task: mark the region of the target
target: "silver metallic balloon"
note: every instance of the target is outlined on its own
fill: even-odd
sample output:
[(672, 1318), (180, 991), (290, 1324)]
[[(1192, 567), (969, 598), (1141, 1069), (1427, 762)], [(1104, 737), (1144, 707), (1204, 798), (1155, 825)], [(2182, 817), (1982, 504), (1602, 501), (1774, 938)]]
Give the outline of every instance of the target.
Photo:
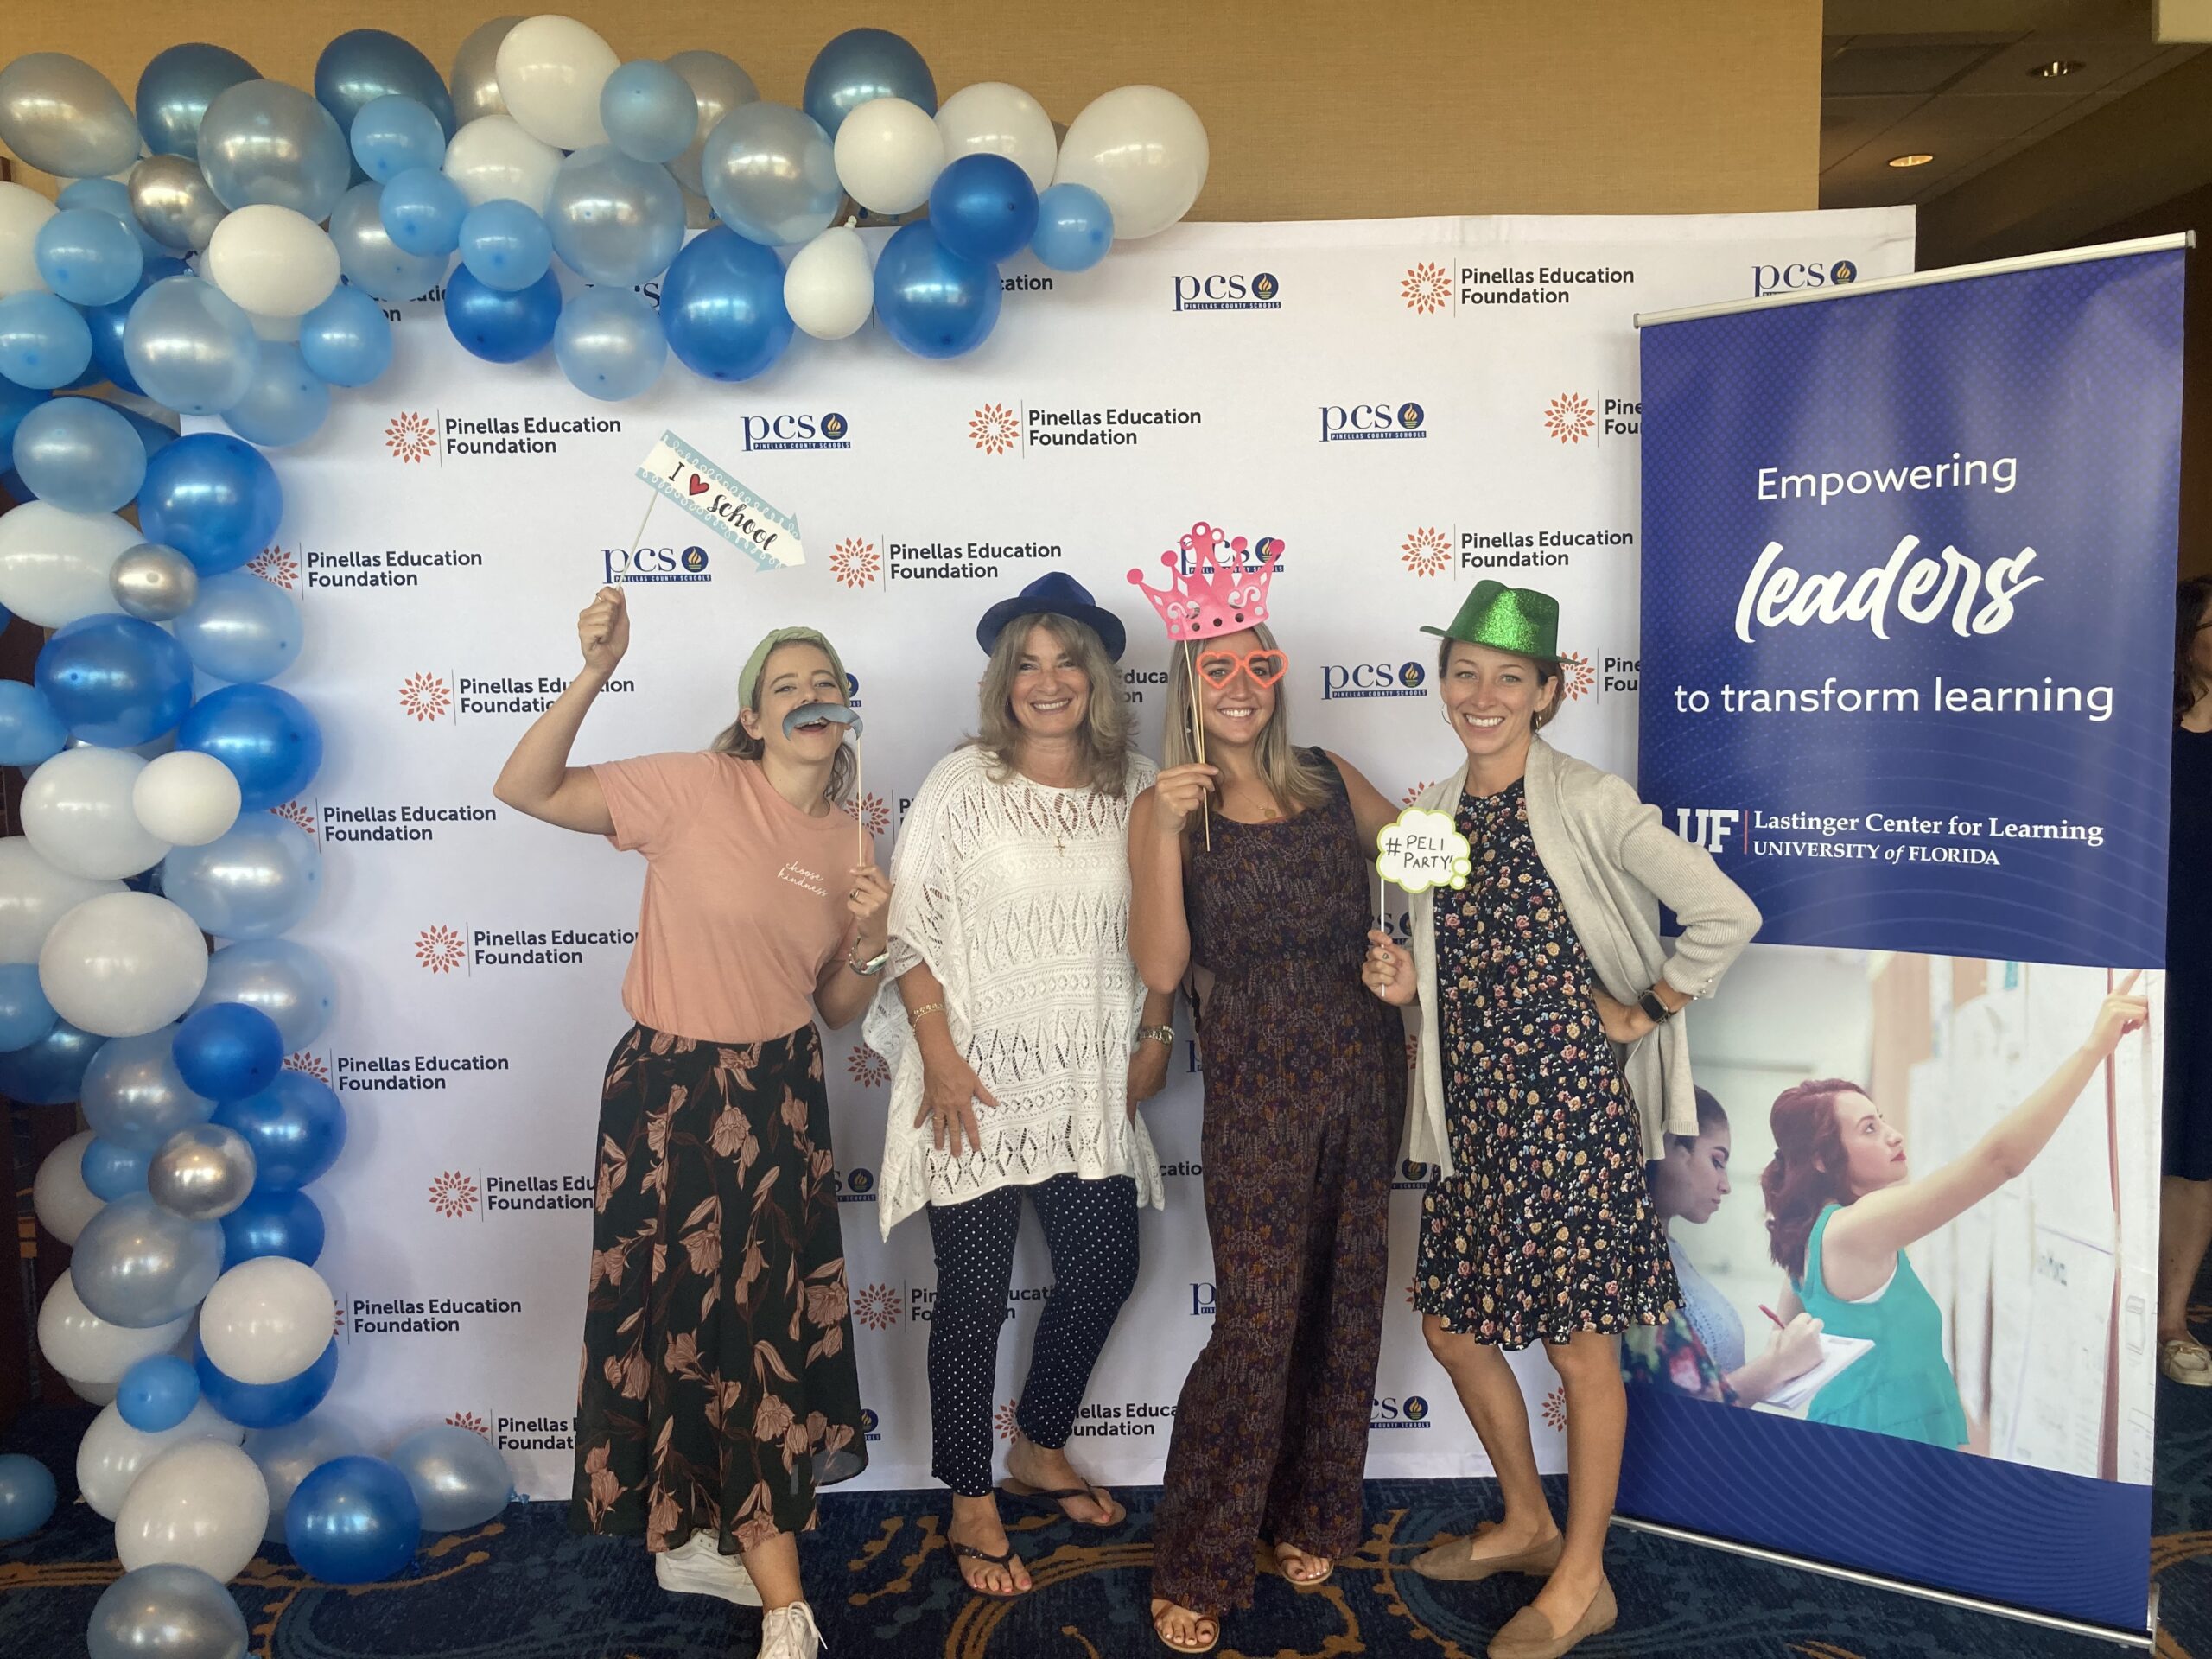
[(221, 92), (208, 106), (199, 135), (198, 160), (210, 185), (226, 208), (264, 203), (292, 208), (317, 223), (327, 219), (351, 180), (352, 160), (347, 141), (332, 114), (307, 92), (276, 81), (261, 79), (239, 83)]
[(190, 1312), (206, 1295), (222, 1271), (224, 1234), (217, 1223), (189, 1221), (158, 1206), (148, 1193), (135, 1193), (109, 1203), (87, 1223), (71, 1256), (71, 1274), (79, 1299), (90, 1312), (110, 1323), (134, 1329), (167, 1323)]
[(567, 265), (590, 283), (627, 286), (661, 274), (682, 245), (684, 226), (680, 190), (664, 167), (636, 160), (606, 144), (575, 151), (561, 163), (544, 214), (555, 251)]
[(135, 116), (120, 95), (100, 73), (77, 58), (59, 53), (35, 53), (18, 57), (0, 71), (0, 141), (29, 165), (65, 178), (99, 177), (118, 173), (130, 167), (141, 153), (142, 142)]
[(86, 1634), (91, 1659), (244, 1659), (250, 1639), (245, 1620), (229, 1589), (200, 1568), (178, 1564), (164, 1563), (142, 1567), (122, 1575), (107, 1587), (96, 1603)]
[(207, 106), (219, 93), (238, 82), (261, 78), (251, 63), (226, 48), (205, 43), (187, 43), (166, 48), (148, 63), (137, 88), (137, 114), (150, 151), (196, 159), (199, 130)]
[(423, 1530), (435, 1534), (480, 1526), (504, 1510), (512, 1494), (512, 1478), (501, 1453), (481, 1433), (454, 1426), (442, 1424), (420, 1430), (401, 1440), (390, 1452), (389, 1460), (405, 1476), (420, 1507)]
[(498, 48), (509, 31), (523, 19), (515, 15), (499, 16), (478, 27), (467, 36), (457, 51), (448, 80), (457, 124), (463, 124), (483, 115), (509, 113), (499, 85), (496, 63)]
[(198, 571), (181, 552), (160, 543), (141, 543), (122, 552), (111, 568), (110, 585), (115, 601), (125, 614), (149, 622), (164, 622), (185, 613), (196, 601), (199, 586)]
[[(723, 54), (702, 49), (681, 52), (664, 60), (691, 87), (698, 104), (697, 124), (691, 144), (667, 166), (687, 192), (695, 196), (705, 194), (702, 169), (702, 153), (708, 137), (730, 109), (759, 101), (758, 89), (747, 72)], [(702, 221), (693, 228), (704, 228)]]
[(145, 232), (164, 246), (180, 251), (205, 249), (226, 211), (195, 162), (177, 155), (160, 155), (142, 159), (130, 170), (128, 185), (133, 214)]
[(741, 105), (722, 118), (709, 136), (702, 160), (706, 194), (725, 226), (750, 240), (772, 246), (806, 242), (830, 225), (843, 199), (829, 137), (804, 111), (776, 103), (758, 102)]
[(174, 1062), (173, 1047), (176, 1027), (173, 1024), (140, 1035), (111, 1039), (94, 1054), (79, 1086), (79, 1102), (88, 1124), (101, 1139), (133, 1152), (151, 1153), (180, 1130), (204, 1123), (213, 1116), (217, 1103), (189, 1090)]
[(356, 1434), (341, 1424), (314, 1413), (283, 1427), (248, 1433), (242, 1448), (261, 1471), (270, 1496), (270, 1519), (264, 1536), (272, 1542), (284, 1541), (284, 1512), (294, 1491), (313, 1470), (334, 1459), (361, 1454), (365, 1449)]
[(393, 244), (380, 219), (380, 183), (367, 181), (348, 189), (332, 214), (327, 232), (339, 251), (341, 270), (347, 282), (379, 301), (399, 302), (418, 299), (435, 288), (447, 273), (450, 255), (408, 255)]
[(161, 1147), (149, 1166), (149, 1193), (157, 1205), (190, 1222), (215, 1221), (236, 1210), (250, 1193), (257, 1169), (251, 1146), (235, 1130), (211, 1122), (181, 1130)]

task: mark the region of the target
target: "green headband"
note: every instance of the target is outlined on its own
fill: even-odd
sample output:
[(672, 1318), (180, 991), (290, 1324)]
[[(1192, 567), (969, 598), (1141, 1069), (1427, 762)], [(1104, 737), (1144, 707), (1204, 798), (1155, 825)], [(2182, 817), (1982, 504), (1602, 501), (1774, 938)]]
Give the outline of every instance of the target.
[(1445, 629), (1424, 626), (1420, 631), (1442, 638), (1479, 645), (1547, 662), (1560, 661), (1557, 642), (1558, 604), (1554, 598), (1535, 589), (1510, 588), (1495, 579), (1479, 581), (1460, 607), (1451, 625)]
[(741, 707), (754, 708), (757, 683), (768, 658), (779, 647), (793, 643), (809, 644), (821, 650), (828, 658), (842, 686), (850, 685), (838, 653), (825, 636), (817, 630), (804, 626), (791, 626), (770, 630), (753, 648), (741, 668), (738, 691)]

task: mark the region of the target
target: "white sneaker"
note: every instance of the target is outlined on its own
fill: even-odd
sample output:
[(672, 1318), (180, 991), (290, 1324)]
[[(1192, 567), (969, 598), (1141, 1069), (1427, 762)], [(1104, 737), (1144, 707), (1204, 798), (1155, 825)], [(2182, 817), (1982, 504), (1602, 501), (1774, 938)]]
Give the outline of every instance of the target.
[(809, 1604), (803, 1600), (782, 1608), (766, 1611), (763, 1616), (762, 1638), (757, 1659), (813, 1659), (817, 1650), (826, 1649), (826, 1642), (817, 1628)]
[(681, 1548), (653, 1554), (656, 1579), (661, 1588), (671, 1592), (711, 1595), (744, 1606), (760, 1607), (763, 1599), (738, 1555), (721, 1554), (715, 1535), (696, 1531)]

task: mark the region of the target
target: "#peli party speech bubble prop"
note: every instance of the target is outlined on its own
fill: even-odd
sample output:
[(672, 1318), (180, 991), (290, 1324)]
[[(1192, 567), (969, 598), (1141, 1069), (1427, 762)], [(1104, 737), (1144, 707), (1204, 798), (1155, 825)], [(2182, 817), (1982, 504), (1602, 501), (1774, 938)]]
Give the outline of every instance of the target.
[(1381, 878), (1413, 895), (1441, 887), (1465, 888), (1471, 869), (1471, 844), (1458, 830), (1452, 814), (1408, 806), (1396, 820), (1378, 832), (1376, 868)]

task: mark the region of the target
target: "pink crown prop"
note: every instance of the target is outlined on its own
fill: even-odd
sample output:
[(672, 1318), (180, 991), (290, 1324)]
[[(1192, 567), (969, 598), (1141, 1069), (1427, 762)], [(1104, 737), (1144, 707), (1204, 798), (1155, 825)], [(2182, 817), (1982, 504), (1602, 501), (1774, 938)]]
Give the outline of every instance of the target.
[(1141, 569), (1130, 569), (1127, 578), (1140, 588), (1166, 625), (1171, 640), (1198, 639), (1238, 632), (1268, 620), (1267, 591), (1285, 543), (1279, 538), (1262, 536), (1255, 547), (1243, 537), (1228, 538), (1222, 531), (1200, 522), (1180, 542), (1180, 552), (1162, 553), (1160, 562), (1168, 569), (1172, 583), (1165, 592), (1145, 586)]

